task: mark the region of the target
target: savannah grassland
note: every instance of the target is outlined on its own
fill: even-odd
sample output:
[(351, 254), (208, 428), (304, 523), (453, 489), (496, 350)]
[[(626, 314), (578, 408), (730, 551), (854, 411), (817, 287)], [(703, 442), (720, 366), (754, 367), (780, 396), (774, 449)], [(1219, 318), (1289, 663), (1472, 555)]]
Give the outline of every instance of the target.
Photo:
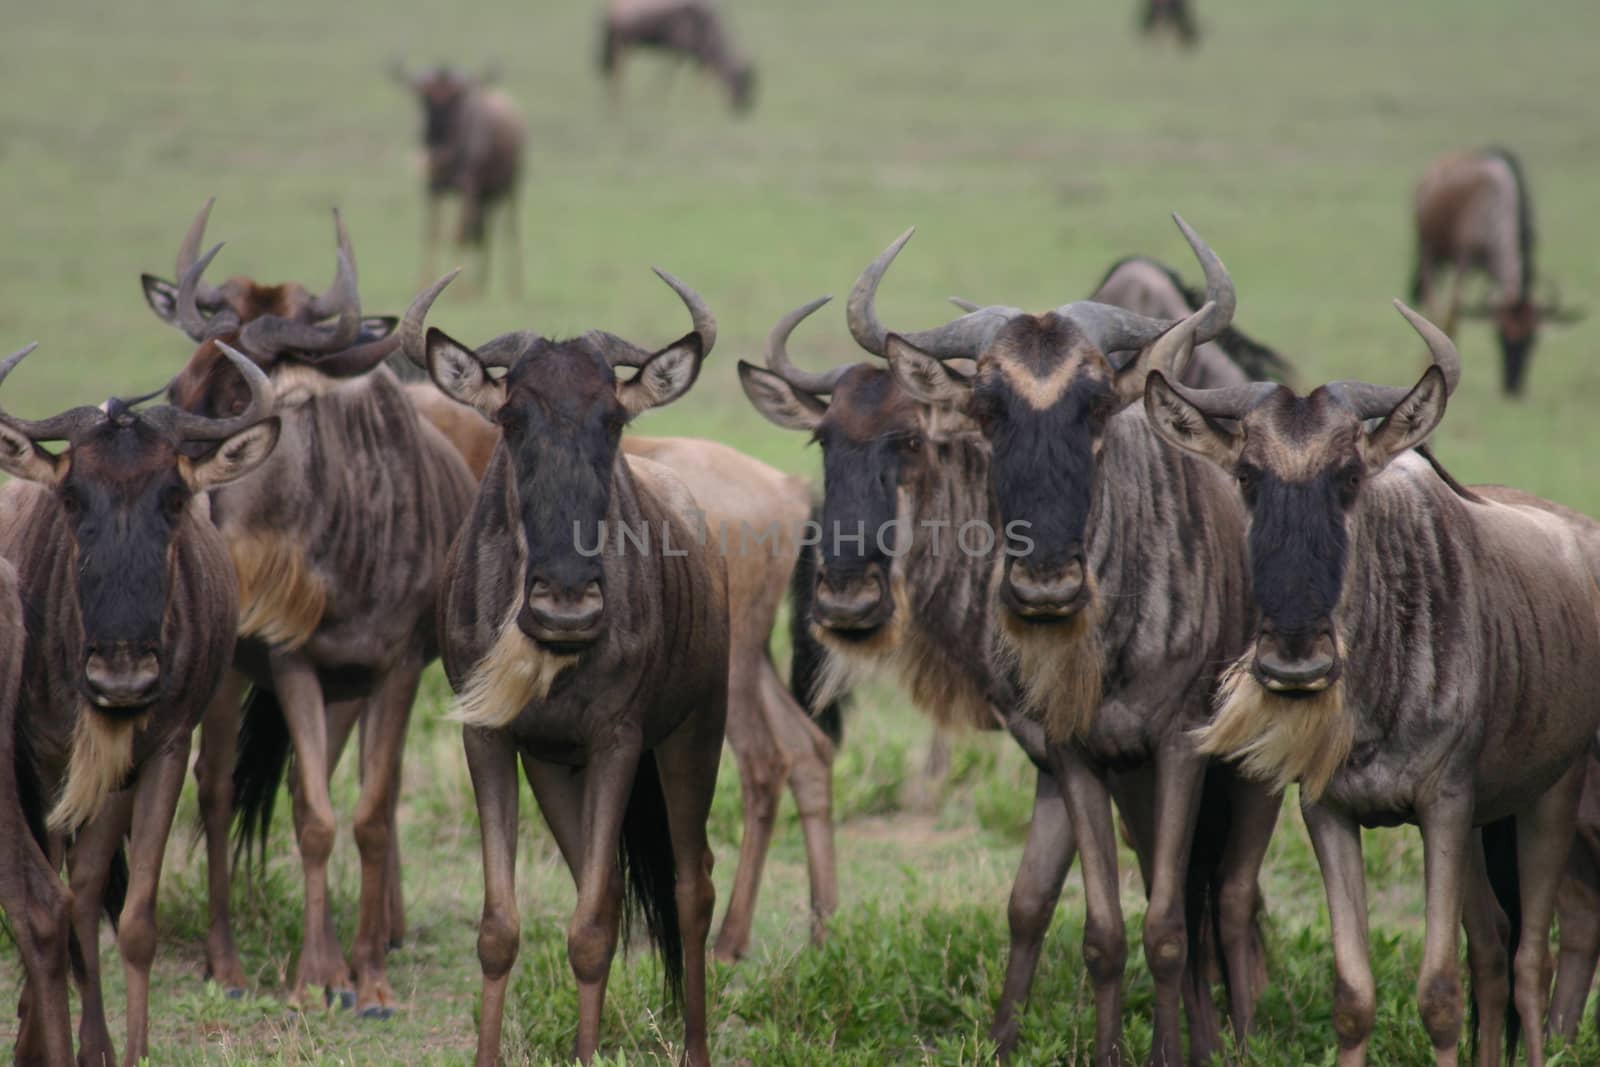
[[(1600, 9), (1588, 2), (1199, 0), (1208, 38), (1193, 57), (1135, 39), (1132, 2), (822, 0), (733, 2), (736, 30), (762, 61), (755, 115), (732, 122), (707, 85), (646, 58), (630, 67), (625, 113), (610, 115), (592, 69), (595, 16), (589, 3), (443, 3), (410, 15), (378, 2), (11, 4), (0, 54), (0, 349), (43, 343), (3, 391), (6, 409), (29, 416), (156, 387), (181, 364), (186, 343), (151, 317), (138, 292), (140, 271), (168, 274), (181, 230), (205, 195), (219, 195), (210, 238), (230, 242), (213, 273), (323, 283), (333, 268), (329, 205), (343, 206), (357, 243), (366, 308), (397, 313), (418, 282), (420, 217), (412, 105), (382, 74), (387, 58), (498, 60), (532, 128), (523, 231), (530, 282), (523, 298), (446, 296), (431, 320), (467, 341), (530, 325), (554, 336), (599, 326), (659, 344), (684, 331), (682, 310), (646, 269), (659, 263), (701, 288), (720, 316), (722, 340), (690, 398), (642, 422), (642, 432), (714, 436), (784, 468), (815, 475), (818, 453), (759, 420), (733, 374), (782, 312), (820, 293), (843, 294), (862, 265), (908, 224), (921, 227), (879, 302), (888, 323), (910, 327), (941, 321), (948, 293), (1040, 309), (1088, 293), (1112, 258), (1138, 250), (1195, 270), (1166, 214), (1179, 209), (1225, 256), (1239, 287), (1241, 325), (1289, 353), (1308, 382), (1351, 376), (1408, 383), (1420, 368), (1420, 347), (1388, 304), (1409, 278), (1408, 189), (1427, 160), (1450, 148), (1501, 141), (1522, 152), (1537, 190), (1541, 267), (1574, 300), (1596, 302), (1600, 133), (1593, 116)], [(891, 686), (859, 693), (836, 770), (842, 904), (825, 949), (807, 949), (803, 853), (788, 805), (766, 877), (751, 958), (713, 972), (713, 1055), (724, 1064), (980, 1063), (1005, 959), (1005, 900), (1031, 801), (1030, 773), (1000, 738), (960, 740), (945, 781), (923, 778), (929, 731)], [(190, 788), (168, 853), (153, 1012), (153, 1063), (465, 1063), (474, 1042), (478, 970), (473, 947), (481, 894), (475, 809), (445, 686), (432, 672), (414, 714), (401, 813), (410, 932), (389, 971), (405, 1010), (387, 1024), (283, 1007), (301, 922), (298, 866), (281, 806), (268, 864), (236, 887), (235, 910), (252, 995), (233, 1002), (203, 983), (204, 880)], [(1506, 481), (1600, 514), (1598, 317), (1545, 338), (1521, 404), (1497, 396), (1494, 342), (1482, 325), (1462, 337), (1467, 374), (1438, 438), (1438, 453), (1463, 481)], [(1331, 964), (1320, 881), (1297, 814), (1285, 816), (1267, 871), (1273, 980), (1247, 1060), (1259, 1064), (1332, 1063)], [(576, 1002), (563, 947), (572, 886), (526, 792), (519, 875), (524, 931), (503, 1049), (511, 1063), (558, 1062), (570, 1049)], [(1367, 835), (1380, 1006), (1373, 1062), (1432, 1063), (1414, 1007), (1423, 872), (1414, 830)], [(1087, 1063), (1093, 1015), (1079, 957), (1082, 895), (1074, 870), (1041, 966), (1018, 1063)], [(639, 951), (613, 975), (603, 1048), (626, 1063), (668, 1062), (681, 1032), (677, 1017), (660, 1014), (656, 964)], [(1124, 855), (1124, 900), (1131, 920), (1126, 1033), (1132, 1054), (1147, 1051), (1151, 984), (1138, 949), (1139, 892)], [(794, 350), (810, 366), (855, 357), (836, 305), (801, 331)], [(724, 900), (739, 836), (738, 790), (727, 759), (712, 819)], [(356, 851), (345, 833), (334, 858), (335, 913), (346, 944), (355, 921)], [(119, 1046), (121, 974), (109, 936), (101, 944)], [(13, 1004), (21, 970), (11, 947), (0, 948), (0, 1002)], [(1600, 1062), (1593, 1025), (1559, 1063)], [(343, 767), (334, 798), (349, 813), (355, 774)], [(0, 1023), (0, 1057), (15, 1028)]]

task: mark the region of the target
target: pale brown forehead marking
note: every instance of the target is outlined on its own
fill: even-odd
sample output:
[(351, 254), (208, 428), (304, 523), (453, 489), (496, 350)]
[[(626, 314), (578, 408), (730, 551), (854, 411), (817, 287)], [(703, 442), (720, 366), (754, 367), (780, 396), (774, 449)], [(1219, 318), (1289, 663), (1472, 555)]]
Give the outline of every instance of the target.
[(1035, 411), (1048, 411), (1061, 399), (1081, 372), (1091, 371), (1097, 365), (1094, 358), (1098, 353), (1086, 347), (1076, 346), (1042, 376), (1025, 366), (1008, 347), (996, 346), (984, 354), (982, 362), (995, 367), (1013, 392)]
[(1319, 405), (1308, 413), (1302, 403), (1296, 424), (1290, 426), (1291, 410), (1285, 407), (1275, 407), (1250, 420), (1247, 427), (1249, 455), (1282, 481), (1290, 484), (1310, 481), (1353, 450), (1359, 425), (1349, 413), (1331, 405)]

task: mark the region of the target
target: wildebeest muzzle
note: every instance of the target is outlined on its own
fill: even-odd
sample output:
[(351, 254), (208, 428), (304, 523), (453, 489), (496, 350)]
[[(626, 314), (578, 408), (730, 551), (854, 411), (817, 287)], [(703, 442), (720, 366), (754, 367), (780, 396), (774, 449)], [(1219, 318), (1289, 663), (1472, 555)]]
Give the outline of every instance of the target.
[(1048, 623), (1070, 619), (1083, 610), (1092, 599), (1090, 585), (1087, 579), (1083, 552), (1080, 548), (1068, 554), (1060, 563), (1047, 563), (1026, 557), (1009, 556), (1006, 560), (1004, 573), (999, 592), (1003, 605), (1018, 618), (1027, 622)]
[(1263, 628), (1257, 637), (1251, 669), (1258, 682), (1272, 692), (1287, 696), (1315, 694), (1326, 690), (1338, 679), (1342, 669), (1342, 661), (1331, 624), (1325, 621), (1315, 627), (1292, 634), (1278, 633), (1269, 626)]
[(154, 702), (160, 690), (161, 666), (157, 648), (138, 642), (119, 641), (87, 646), (83, 669), (83, 686), (92, 703), (98, 708), (112, 713), (140, 710)]
[(842, 637), (864, 637), (876, 631), (888, 622), (893, 612), (893, 599), (890, 595), (888, 578), (882, 563), (874, 561), (866, 564), (862, 569), (843, 572), (823, 566), (819, 567), (812, 611), (818, 623)]
[(527, 586), (522, 607), (517, 616), (517, 625), (527, 637), (557, 652), (574, 653), (593, 645), (602, 635), (606, 605), (601, 583), (595, 579), (573, 586), (536, 577)]

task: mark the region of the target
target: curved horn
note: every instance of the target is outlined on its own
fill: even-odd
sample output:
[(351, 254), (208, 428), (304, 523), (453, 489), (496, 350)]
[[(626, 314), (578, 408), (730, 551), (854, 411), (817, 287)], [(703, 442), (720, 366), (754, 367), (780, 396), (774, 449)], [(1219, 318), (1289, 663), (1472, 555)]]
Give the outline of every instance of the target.
[[(10, 415), (0, 408), (0, 419), (33, 441), (70, 440), (81, 431), (98, 424), (106, 416), (99, 407), (80, 406), (43, 420), (26, 420)], [(34, 342), (18, 350), (0, 362), (0, 384), (4, 381), (18, 364), (39, 346)]]
[[(979, 307), (974, 305), (967, 314), (943, 326), (924, 331), (893, 331), (920, 350), (941, 360), (958, 359), (975, 359), (1005, 324), (1022, 313), (1019, 309), (997, 305)], [(851, 334), (860, 346), (871, 354), (886, 358), (887, 337), (890, 331), (878, 320), (875, 308), (876, 291), (888, 268), (916, 230), (913, 226), (900, 236), (863, 271), (854, 286), (847, 304), (847, 321)]]
[(781, 318), (768, 333), (764, 354), (767, 367), (797, 389), (811, 394), (830, 395), (844, 374), (851, 369), (851, 365), (840, 366), (818, 375), (796, 367), (789, 358), (786, 347), (788, 338), (799, 323), (831, 300), (831, 296), (823, 296), (793, 310)]
[(219, 242), (202, 256), (192, 261), (180, 278), (176, 312), (179, 325), (192, 340), (201, 341), (220, 332), (231, 332), (238, 324), (238, 316), (228, 309), (209, 317), (204, 314), (200, 306), (205, 299), (201, 290), (215, 291), (201, 285), (200, 277), (223, 246)]
[(947, 298), (948, 302), (955, 306), (964, 312), (972, 312), (980, 310), (982, 306), (975, 302), (958, 297), (952, 296)]
[[(717, 329), (716, 321), (702, 297), (689, 286), (659, 268), (652, 268), (657, 275), (676, 292), (690, 312), (693, 328), (701, 337), (703, 354), (708, 356), (716, 339)], [(655, 353), (608, 331), (596, 329), (585, 332), (583, 339), (594, 345), (612, 367), (640, 367)]]
[(274, 405), (274, 392), (268, 377), (250, 358), (226, 343), (218, 341), (217, 346), (242, 375), (249, 389), (250, 399), (244, 411), (230, 418), (216, 419), (192, 413), (171, 405), (164, 405), (143, 413), (143, 418), (181, 441), (222, 441), (271, 415)]
[(401, 349), (412, 363), (425, 370), (427, 365), (425, 335), (425, 321), (429, 310), (440, 294), (459, 274), (462, 268), (458, 267), (450, 271), (413, 299), (395, 332), (400, 338)]
[(875, 309), (875, 294), (884, 274), (902, 249), (915, 233), (915, 226), (909, 228), (866, 267), (858, 278), (847, 301), (847, 323), (852, 336), (861, 347), (870, 353), (881, 357), (886, 355), (886, 339), (889, 331), (878, 321)]
[[(332, 212), (335, 224), (337, 249), (340, 254), (335, 277), (325, 292), (312, 298), (309, 309), (312, 317), (318, 320), (343, 313), (344, 305), (340, 302), (354, 295), (358, 303), (358, 274), (353, 246), (339, 209), (335, 207)], [(347, 285), (343, 277), (347, 267), (349, 276)]]
[(1220, 335), (1231, 324), (1236, 308), (1236, 293), (1231, 277), (1220, 259), (1203, 239), (1175, 211), (1172, 216), (1202, 267), (1207, 286), (1205, 300), (1216, 305), (1207, 319), (1196, 325), (1195, 345), (1207, 343)]
[(336, 352), (351, 345), (360, 334), (360, 313), (359, 298), (355, 288), (354, 273), (346, 256), (341, 250), (338, 255), (339, 267), (332, 293), (337, 293), (338, 321), (331, 327), (308, 323), (273, 315), (264, 315), (246, 324), (240, 332), (240, 342), (248, 350), (267, 355), (290, 349), (311, 353)]
[[(1378, 418), (1388, 416), (1410, 391), (1411, 387), (1382, 386), (1357, 380), (1344, 380), (1328, 384), (1326, 388), (1362, 419)], [(1395, 306), (1427, 344), (1433, 360), (1443, 373), (1447, 397), (1453, 394), (1461, 378), (1461, 365), (1458, 352), (1448, 336), (1429, 320), (1399, 300), (1394, 300)]]
[(1208, 417), (1235, 420), (1241, 419), (1274, 392), (1283, 387), (1273, 382), (1252, 382), (1247, 384), (1213, 389), (1198, 389), (1184, 386), (1156, 369), (1151, 375), (1161, 374), (1167, 385)]
[[(195, 263), (202, 243), (210, 212), (217, 198), (211, 195), (202, 205), (186, 231), (178, 250), (175, 268), (175, 278), (181, 280)], [(201, 286), (197, 294), (198, 303), (210, 306), (222, 302), (224, 298), (218, 290), (209, 286)]]
[(709, 356), (714, 346), (717, 336), (717, 322), (705, 301), (695, 290), (664, 270), (652, 267), (653, 272), (675, 292), (685, 305), (691, 316), (693, 330), (700, 335), (702, 343), (702, 358)]
[(474, 354), (481, 363), (487, 366), (510, 368), (516, 361), (539, 336), (535, 331), (519, 330), (500, 335), (474, 349)]

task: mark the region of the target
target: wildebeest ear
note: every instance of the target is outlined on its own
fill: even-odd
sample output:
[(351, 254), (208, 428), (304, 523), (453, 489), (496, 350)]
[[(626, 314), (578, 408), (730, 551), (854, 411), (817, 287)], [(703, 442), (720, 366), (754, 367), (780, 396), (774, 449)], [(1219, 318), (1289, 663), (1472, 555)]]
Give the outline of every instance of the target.
[(1444, 416), (1448, 392), (1442, 368), (1432, 364), (1413, 388), (1376, 428), (1366, 433), (1362, 447), (1363, 455), (1370, 470), (1380, 469), (1397, 455), (1425, 441)]
[(367, 316), (360, 320), (359, 338), (363, 343), (374, 340), (379, 340), (389, 336), (397, 326), (399, 319), (395, 316)]
[(1123, 406), (1133, 402), (1141, 396), (1149, 396), (1145, 385), (1152, 370), (1179, 380), (1187, 367), (1194, 350), (1194, 333), (1197, 325), (1209, 315), (1214, 305), (1208, 302), (1201, 308), (1170, 328), (1116, 370), (1114, 377), (1114, 386)]
[(898, 335), (891, 333), (886, 338), (885, 353), (896, 381), (915, 399), (922, 403), (946, 407), (958, 407), (965, 404), (971, 392), (971, 380), (932, 356), (922, 351)]
[(446, 395), (459, 402), (472, 407), (487, 418), (493, 419), (505, 402), (505, 386), (502, 382), (490, 378), (484, 365), (469, 348), (457, 342), (435, 326), (427, 330), (425, 346), (428, 371), (434, 382)]
[(758, 412), (779, 427), (806, 432), (814, 431), (826, 413), (827, 404), (816, 396), (800, 390), (776, 373), (740, 360), (737, 365), (739, 379), (745, 393)]
[(227, 438), (208, 454), (190, 464), (188, 480), (195, 490), (202, 491), (229, 483), (252, 472), (270, 457), (279, 440), (281, 423), (277, 416), (271, 416)]
[(4, 421), (0, 421), (0, 469), (17, 478), (51, 486), (59, 482), (66, 469), (61, 457), (51, 453), (35, 443), (26, 435)]
[(141, 282), (145, 299), (158, 318), (170, 325), (177, 325), (177, 312), (178, 288), (173, 283), (149, 274), (141, 274)]
[(1243, 434), (1222, 429), (1174, 389), (1160, 370), (1148, 374), (1145, 380), (1144, 395), (1145, 410), (1152, 428), (1157, 435), (1171, 445), (1211, 460), (1226, 470), (1231, 470), (1237, 461), (1243, 444)]
[(703, 359), (703, 343), (699, 332), (692, 332), (680, 340), (652, 355), (632, 378), (618, 384), (618, 396), (630, 419), (651, 408), (667, 404), (683, 395), (697, 379)]

